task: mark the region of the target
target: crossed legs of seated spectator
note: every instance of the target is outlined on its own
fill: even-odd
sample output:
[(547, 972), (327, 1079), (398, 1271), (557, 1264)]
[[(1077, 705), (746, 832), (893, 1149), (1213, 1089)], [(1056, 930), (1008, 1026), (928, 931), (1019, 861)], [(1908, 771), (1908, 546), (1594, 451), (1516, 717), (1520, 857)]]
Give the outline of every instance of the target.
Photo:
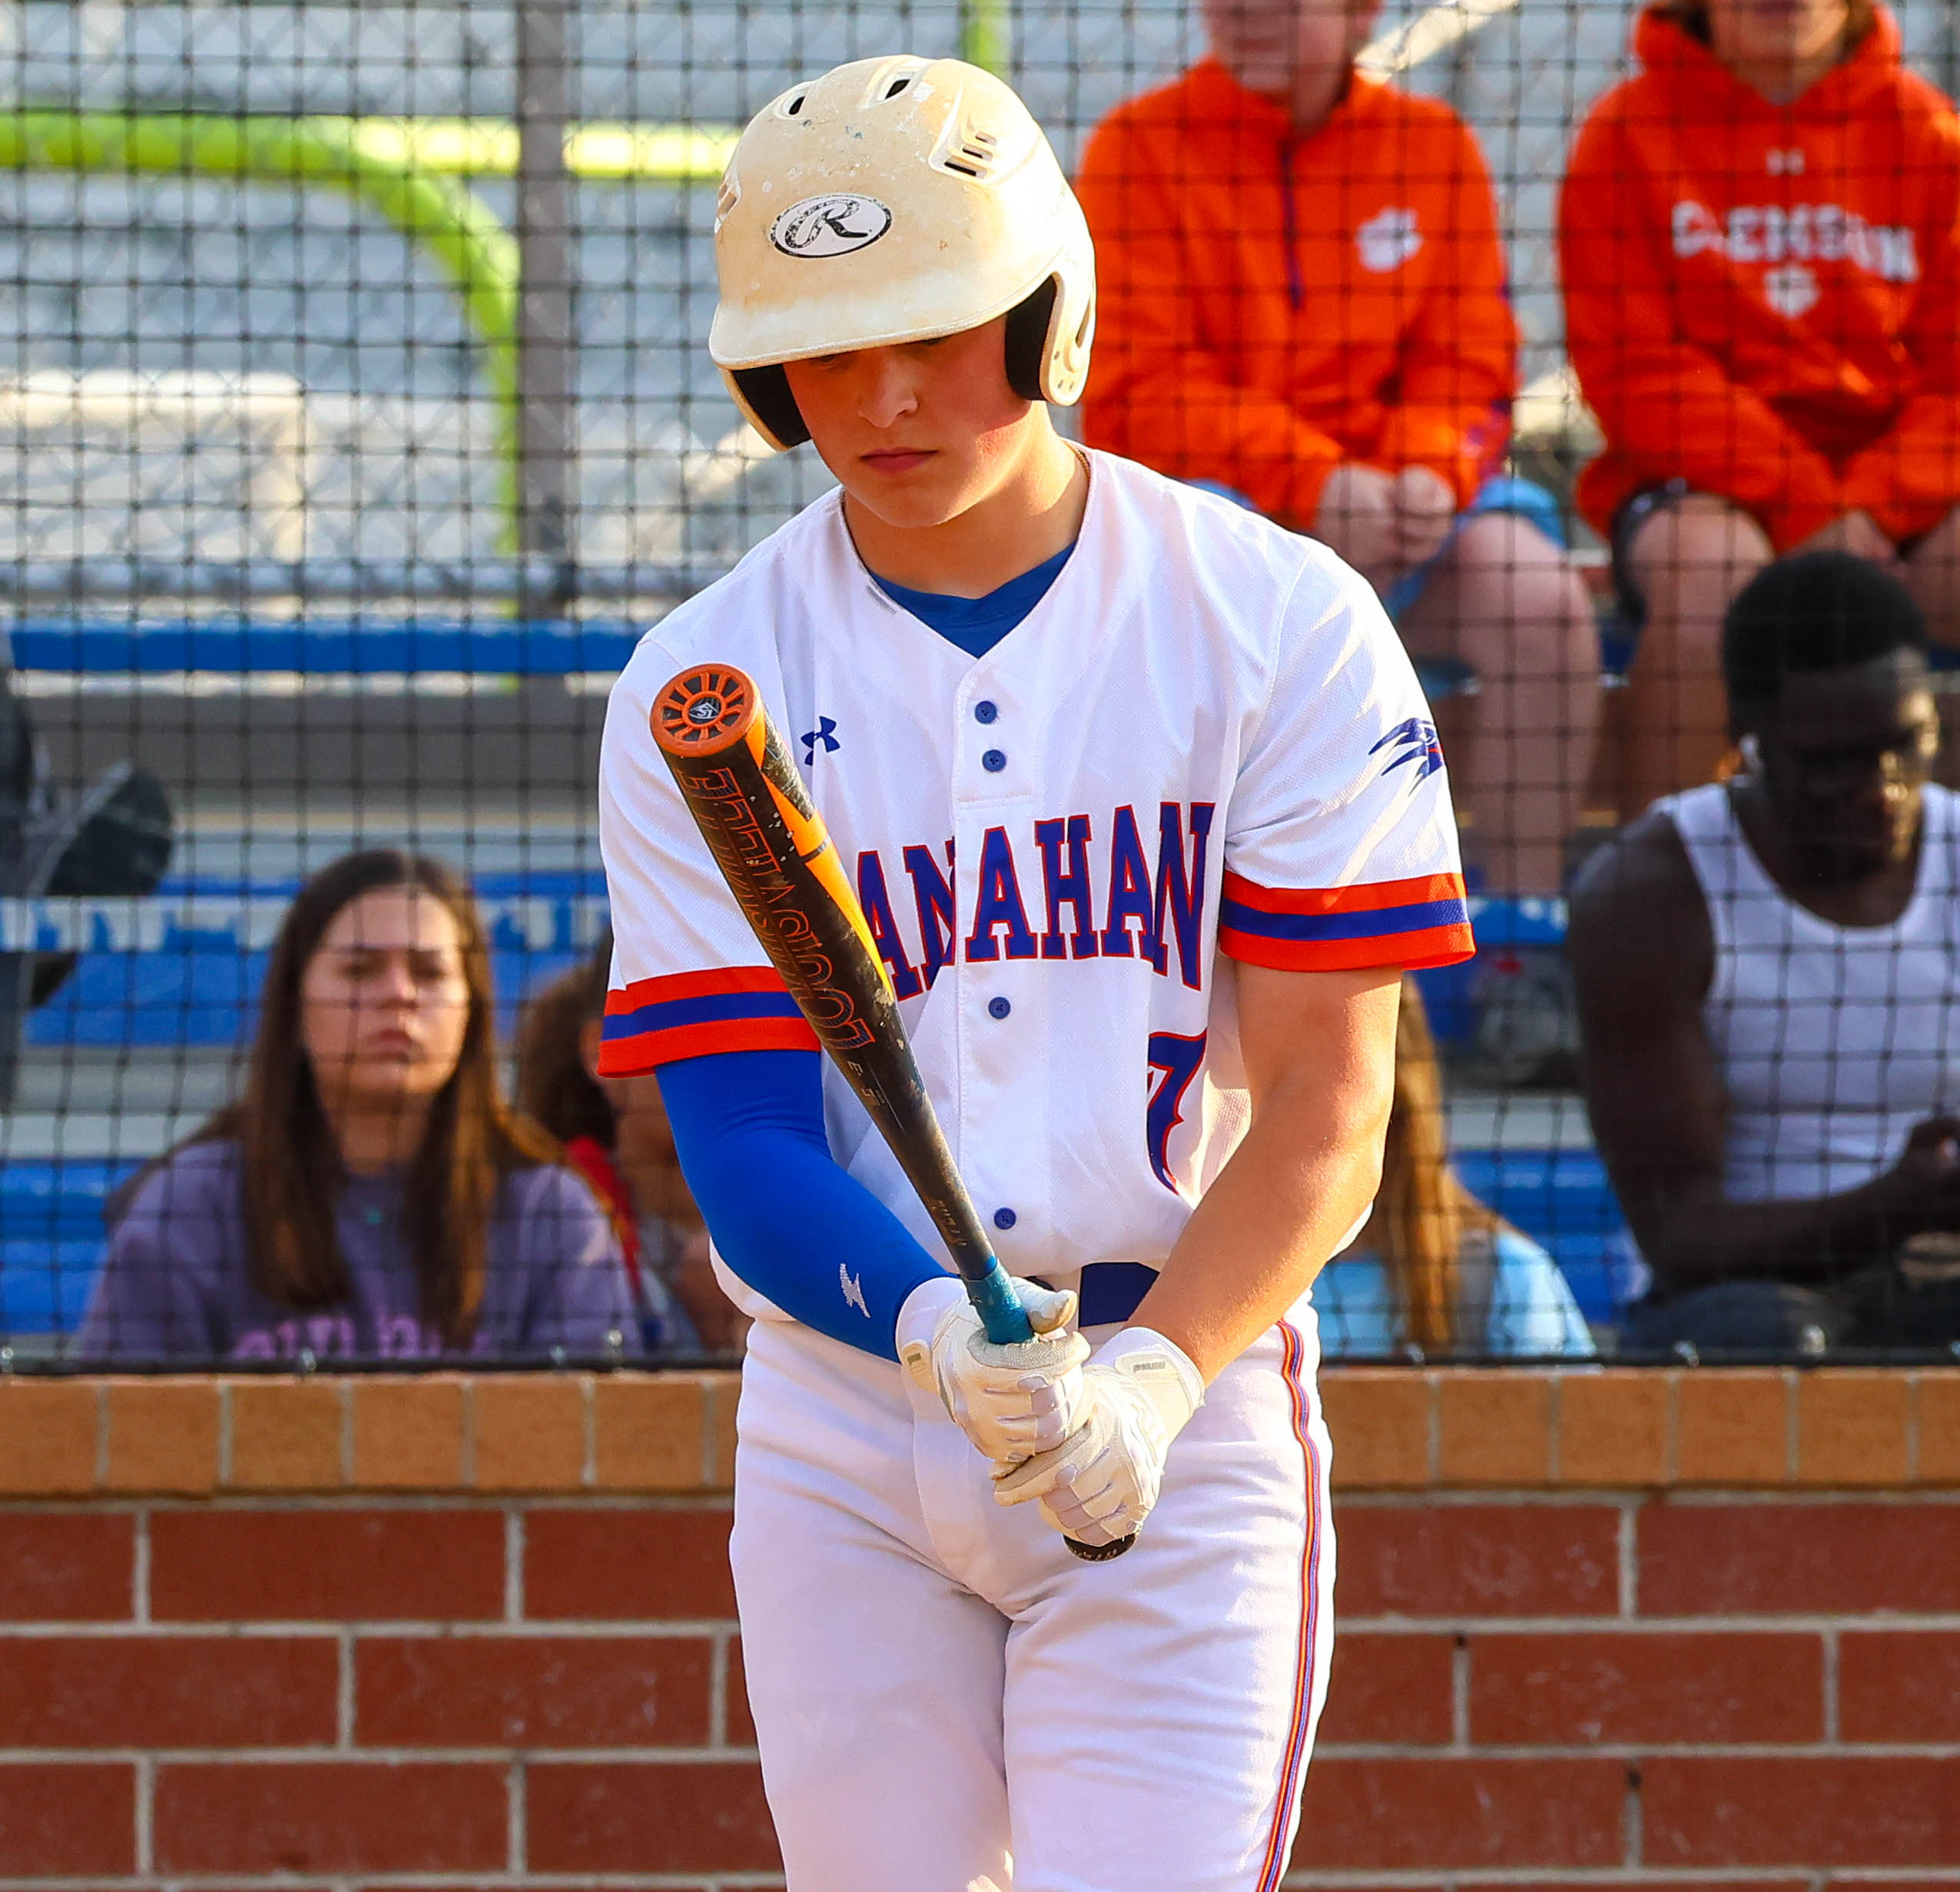
[(1415, 654), (1453, 655), (1473, 667), (1478, 680), (1464, 745), (1451, 756), (1456, 797), (1471, 810), (1487, 884), (1494, 892), (1553, 894), (1560, 889), (1565, 839), (1575, 825), (1597, 729), (1600, 663), (1597, 630), (1587, 587), (1560, 548), (1529, 522), (1513, 512), (1486, 512), (1464, 520), (1399, 628)]
[(1783, 1358), (1821, 1355), (1843, 1349), (1940, 1350), (1960, 1342), (1960, 1277), (1947, 1271), (1923, 1278), (1895, 1264), (1867, 1267), (1814, 1288), (1771, 1281), (1732, 1281), (1693, 1291), (1668, 1301), (1644, 1304), (1628, 1310), (1622, 1324), (1622, 1349), (1636, 1354), (1675, 1353), (1686, 1347), (1706, 1355), (1745, 1354)]
[(1630, 820), (1660, 797), (1710, 779), (1730, 745), (1720, 654), (1723, 617), (1737, 593), (1774, 555), (1769, 538), (1753, 518), (1713, 495), (1690, 492), (1657, 507), (1637, 528), (1624, 550), (1628, 574), (1644, 603), (1647, 614), (1628, 680), (1628, 733), (1620, 813)]
[(1699, 1353), (1757, 1355), (1783, 1358), (1824, 1353), (1846, 1344), (1850, 1330), (1850, 1316), (1840, 1294), (1769, 1281), (1727, 1281), (1694, 1291), (1666, 1302), (1643, 1304), (1627, 1310), (1622, 1324), (1622, 1349), (1635, 1354), (1671, 1353), (1688, 1347)]

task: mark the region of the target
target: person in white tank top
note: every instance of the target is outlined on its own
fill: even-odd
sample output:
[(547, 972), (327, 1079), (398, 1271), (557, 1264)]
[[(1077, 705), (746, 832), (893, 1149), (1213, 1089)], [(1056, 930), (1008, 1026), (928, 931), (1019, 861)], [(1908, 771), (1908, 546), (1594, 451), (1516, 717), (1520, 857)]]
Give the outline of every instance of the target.
[(1842, 1347), (1944, 1347), (1960, 1337), (1960, 800), (1929, 781), (1940, 730), (1927, 674), (1923, 618), (1894, 570), (1828, 551), (1779, 561), (1740, 593), (1725, 621), (1723, 658), (1732, 729), (1748, 765), (1740, 776), (1661, 800), (1590, 863), (1574, 890), (1569, 940), (1584, 1034), (1584, 1085), (1601, 1155), (1654, 1277), (1651, 1296), (1628, 1314), (1623, 1340), (1630, 1350), (1789, 1354)]

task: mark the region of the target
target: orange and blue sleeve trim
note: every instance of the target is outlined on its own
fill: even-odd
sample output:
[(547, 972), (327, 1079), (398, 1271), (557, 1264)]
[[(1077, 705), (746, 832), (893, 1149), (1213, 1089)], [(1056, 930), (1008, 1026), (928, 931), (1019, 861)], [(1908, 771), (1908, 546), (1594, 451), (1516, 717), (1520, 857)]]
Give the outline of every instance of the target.
[(771, 966), (718, 969), (642, 980), (608, 993), (599, 1065), (600, 1076), (635, 1075), (678, 1060), (731, 1051), (819, 1049), (818, 1042), (778, 973)]
[(1327, 971), (1394, 966), (1410, 971), (1457, 963), (1473, 956), (1475, 948), (1461, 876), (1452, 872), (1335, 889), (1276, 890), (1265, 888), (1229, 870), (1224, 876), (1218, 939), (1219, 950), (1242, 962), (1282, 970)]

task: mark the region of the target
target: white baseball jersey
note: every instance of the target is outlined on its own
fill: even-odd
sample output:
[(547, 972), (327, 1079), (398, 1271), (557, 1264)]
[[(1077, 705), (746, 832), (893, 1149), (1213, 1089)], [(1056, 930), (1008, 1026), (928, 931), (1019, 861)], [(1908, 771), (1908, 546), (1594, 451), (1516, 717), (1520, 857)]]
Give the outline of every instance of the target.
[[(961, 1173), (1010, 1271), (1066, 1285), (1089, 1263), (1159, 1264), (1249, 1123), (1230, 960), (1301, 970), (1443, 965), (1472, 946), (1440, 747), (1414, 674), (1371, 591), (1322, 546), (1118, 457), (1096, 453), (1079, 542), (1041, 602), (986, 655), (973, 659), (891, 600), (857, 557), (836, 492), (815, 503), (646, 635), (612, 694), (602, 761), (601, 825), (616, 946), (601, 1071), (619, 1076), (710, 1051), (816, 1045), (719, 874), (650, 734), (650, 704), (675, 671), (711, 660), (745, 670), (798, 760), (884, 955), (926, 1083)], [(825, 1063), (825, 1116), (832, 1154), (936, 1254), (945, 1252), (897, 1165), (842, 1078)], [(731, 1280), (746, 1311), (783, 1317)]]

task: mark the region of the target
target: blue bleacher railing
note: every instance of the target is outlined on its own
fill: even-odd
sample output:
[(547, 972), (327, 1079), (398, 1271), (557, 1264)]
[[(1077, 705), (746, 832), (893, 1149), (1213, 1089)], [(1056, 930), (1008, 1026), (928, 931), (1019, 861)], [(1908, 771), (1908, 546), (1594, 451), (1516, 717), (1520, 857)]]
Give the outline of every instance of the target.
[(338, 675), (441, 672), (522, 676), (618, 672), (629, 657), (642, 628), (619, 620), (526, 620), (353, 616), (284, 619), (235, 618), (96, 620), (38, 615), (16, 621), (5, 632), (15, 668), (32, 671), (137, 676), (192, 671), (243, 677), (271, 672)]

